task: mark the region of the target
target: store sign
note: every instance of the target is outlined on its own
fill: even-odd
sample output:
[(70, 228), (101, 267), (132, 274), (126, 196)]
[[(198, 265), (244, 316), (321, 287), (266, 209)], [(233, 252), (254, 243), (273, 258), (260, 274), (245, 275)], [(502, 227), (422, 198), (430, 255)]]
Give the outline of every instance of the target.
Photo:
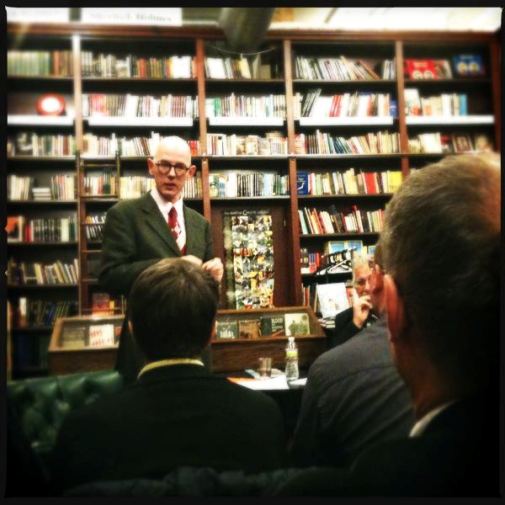
[(182, 26), (182, 8), (81, 8), (81, 22), (86, 23), (100, 24), (129, 25), (149, 25), (172, 26)]
[(18, 22), (43, 23), (53, 23), (68, 22), (70, 19), (70, 8), (32, 8), (10, 7), (6, 6), (7, 14), (7, 21), (10, 23)]

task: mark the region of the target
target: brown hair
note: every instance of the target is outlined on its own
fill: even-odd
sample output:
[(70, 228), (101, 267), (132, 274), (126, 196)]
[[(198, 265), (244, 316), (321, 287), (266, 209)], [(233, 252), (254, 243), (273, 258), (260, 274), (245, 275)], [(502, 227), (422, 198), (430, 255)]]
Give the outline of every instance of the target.
[(219, 286), (209, 273), (188, 261), (178, 258), (166, 258), (145, 269), (134, 282), (128, 300), (129, 318), (132, 324), (134, 337), (139, 347), (149, 361), (171, 358), (199, 356), (209, 339), (217, 310), (219, 295)]
[(500, 168), (485, 157), (461, 155), (447, 157), (442, 161), (418, 170), (407, 178), (386, 208), (384, 230), (380, 239), (385, 269), (394, 278), (405, 305), (409, 320), (423, 338), (424, 345), (433, 363), (446, 378), (460, 384), (474, 385), (488, 378), (488, 373), (498, 353), (500, 206)]

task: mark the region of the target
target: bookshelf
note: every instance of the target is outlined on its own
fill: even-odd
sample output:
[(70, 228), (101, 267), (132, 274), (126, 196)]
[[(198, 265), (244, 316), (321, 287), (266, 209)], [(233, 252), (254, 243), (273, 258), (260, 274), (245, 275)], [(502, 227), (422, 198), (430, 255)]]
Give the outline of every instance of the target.
[[(62, 242), (17, 240), (8, 242), (8, 260), (45, 265), (78, 262), (80, 275), (77, 284), (8, 284), (8, 299), (12, 306), (13, 377), (47, 369), (47, 359), (36, 360), (47, 340), (49, 324), (19, 326), (19, 301), (74, 301), (73, 311), (84, 316), (91, 311), (93, 294), (102, 292), (87, 261), (100, 257), (100, 221), (108, 208), (120, 198), (134, 197), (150, 188), (145, 160), (158, 136), (177, 134), (190, 141), (199, 181), (184, 200), (211, 221), (215, 254), (228, 262), (225, 239), (227, 213), (267, 211), (271, 216), (274, 274), (273, 304), (278, 307), (298, 306), (313, 283), (349, 279), (349, 273), (318, 277), (301, 272), (302, 254), (323, 255), (328, 242), (361, 240), (364, 246), (375, 245), (379, 229), (329, 228), (323, 233), (303, 233), (298, 217), (304, 208), (346, 214), (358, 211), (363, 214), (382, 211), (399, 183), (381, 185), (392, 172), (403, 177), (455, 150), (501, 149), (501, 92), (499, 38), (493, 34), (425, 32), (358, 33), (299, 31), (270, 32), (255, 56), (227, 54), (222, 31), (206, 28), (177, 28), (104, 26), (70, 23), (58, 25), (42, 24), (9, 24), (7, 151), (8, 192), (15, 185), (17, 193), (8, 194), (8, 217), (51, 220), (75, 218), (77, 238)], [(117, 193), (108, 196), (86, 195), (82, 187), (82, 170), (101, 174), (110, 163), (117, 177)], [(405, 60), (448, 60), (453, 76), (416, 80), (406, 71)], [(74, 194), (35, 200), (33, 188), (51, 187), (51, 181), (62, 176), (74, 179)], [(37, 101), (43, 94), (60, 94), (66, 103), (64, 116), (38, 116)], [(476, 55), (484, 71), (475, 75), (458, 75), (452, 61), (462, 55)], [(412, 113), (410, 89), (434, 108), (444, 100), (444, 113)], [(221, 308), (234, 308), (226, 293), (234, 287), (225, 277)], [(307, 194), (297, 189), (306, 174), (311, 174), (314, 190)], [(354, 169), (356, 188), (346, 185), (349, 170)], [(320, 189), (326, 174), (330, 175), (330, 191)], [(343, 182), (342, 191), (334, 184), (337, 173)], [(27, 352), (26, 364), (18, 357)], [(33, 352), (24, 350), (29, 341)]]

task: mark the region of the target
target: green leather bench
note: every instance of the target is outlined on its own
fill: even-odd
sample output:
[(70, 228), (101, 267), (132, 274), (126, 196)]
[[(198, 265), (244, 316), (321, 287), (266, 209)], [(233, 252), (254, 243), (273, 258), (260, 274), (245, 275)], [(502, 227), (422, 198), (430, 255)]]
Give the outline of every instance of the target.
[(43, 464), (47, 464), (47, 460), (54, 446), (57, 434), (66, 415), (71, 411), (92, 402), (105, 393), (113, 393), (121, 390), (123, 386), (122, 378), (117, 371), (113, 370), (90, 372), (11, 381), (7, 383), (7, 398), (15, 410), (19, 421), (21, 430), (30, 444), (35, 454), (39, 457)]

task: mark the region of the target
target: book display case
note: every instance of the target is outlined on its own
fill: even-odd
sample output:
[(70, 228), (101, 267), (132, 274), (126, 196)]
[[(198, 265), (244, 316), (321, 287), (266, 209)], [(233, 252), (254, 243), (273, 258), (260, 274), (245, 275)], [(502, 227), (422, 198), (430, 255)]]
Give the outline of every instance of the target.
[[(382, 214), (388, 200), (408, 173), (453, 152), (500, 150), (500, 49), (497, 35), (478, 33), (407, 32), (365, 33), (286, 31), (270, 32), (255, 54), (240, 55), (226, 50), (223, 33), (215, 29), (101, 26), (72, 23), (57, 25), (8, 24), (8, 117), (7, 124), (8, 298), (12, 308), (13, 377), (47, 372), (47, 345), (55, 317), (89, 314), (101, 290), (95, 279), (101, 244), (100, 230), (106, 210), (120, 198), (137, 197), (152, 187), (145, 159), (157, 137), (177, 134), (190, 141), (197, 172), (194, 186), (186, 188), (185, 202), (211, 221), (215, 252), (226, 266), (225, 213), (243, 211), (267, 211), (272, 217), (274, 277), (273, 303), (276, 308), (306, 304), (314, 283), (349, 279), (349, 273), (317, 277), (300, 271), (304, 257), (317, 258), (330, 251), (329, 241), (361, 241), (365, 247), (375, 245), (382, 225)], [(65, 107), (61, 115), (39, 115), (44, 94)], [(226, 292), (231, 290), (225, 274), (221, 308), (232, 309)]]

